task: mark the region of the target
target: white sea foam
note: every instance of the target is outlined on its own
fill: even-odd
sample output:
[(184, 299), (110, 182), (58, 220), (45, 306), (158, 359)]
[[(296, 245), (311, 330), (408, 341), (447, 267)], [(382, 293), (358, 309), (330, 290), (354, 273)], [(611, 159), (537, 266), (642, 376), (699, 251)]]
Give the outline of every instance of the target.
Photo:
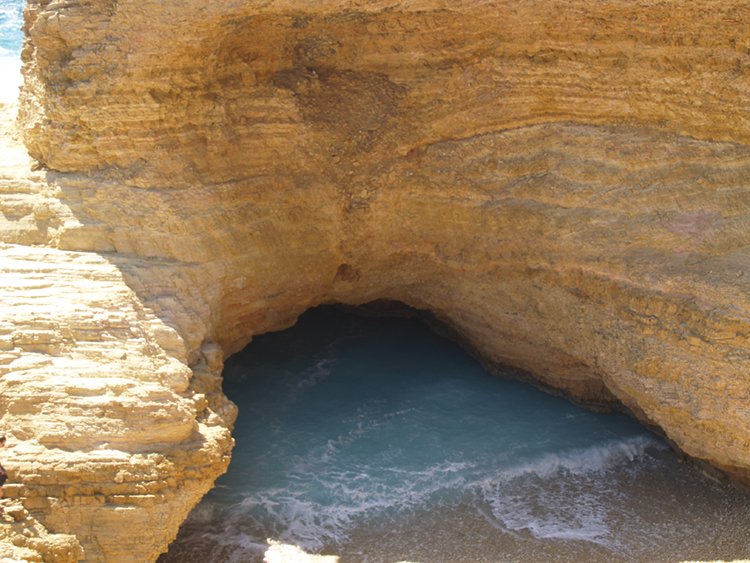
[(22, 12), (19, 8), (21, 3), (19, 0), (0, 0), (0, 37), (13, 37), (19, 35), (22, 24)]
[[(567, 403), (489, 378), (467, 379), (465, 387), (447, 372), (454, 369), (435, 349), (417, 370), (410, 359), (402, 376), (380, 361), (369, 362), (373, 352), (370, 343), (349, 353), (343, 347), (275, 364), (268, 353), (246, 367), (257, 371), (256, 391), (248, 394), (247, 427), (240, 426), (235, 461), (224, 488), (211, 496), (221, 508), (199, 514), (185, 535), (207, 539), (202, 545), (174, 554), (186, 561), (185, 553), (200, 553), (203, 561), (255, 560), (269, 537), (311, 552), (338, 552), (348, 559), (383, 558), (385, 545), (390, 546), (388, 561), (409, 554), (425, 562), (469, 550), (474, 560), (491, 560), (495, 554), (508, 554), (507, 560), (538, 559), (541, 551), (571, 560), (619, 558), (654, 560), (673, 555), (746, 555), (748, 509), (742, 498), (711, 490), (670, 455), (659, 455), (666, 446), (624, 417), (608, 417), (576, 410)], [(740, 532), (736, 550), (718, 551), (728, 514)], [(278, 348), (283, 357), (291, 347), (289, 339), (280, 339)], [(697, 550), (693, 544), (698, 536), (704, 544)]]
[(21, 8), (23, 4), (21, 0), (0, 0), (0, 99), (5, 103), (16, 98), (20, 81), (20, 50), (22, 39), (20, 29), (22, 25), (22, 17)]
[(626, 462), (632, 461), (644, 455), (649, 448), (658, 449), (667, 449), (665, 444), (647, 435), (640, 435), (629, 438), (617, 440), (583, 449), (574, 449), (566, 452), (545, 454), (540, 458), (519, 464), (503, 471), (501, 478), (505, 480), (531, 474), (541, 478), (548, 478), (562, 471), (574, 474), (583, 474), (603, 471)]
[(322, 380), (329, 376), (332, 370), (335, 360), (331, 358), (323, 358), (316, 363), (311, 369), (303, 373), (300, 378), (295, 380), (291, 385), (292, 388), (297, 391), (305, 390), (314, 386)]
[(587, 479), (585, 484), (567, 482), (562, 490), (549, 490), (542, 487), (526, 486), (511, 489), (506, 486), (495, 489), (485, 490), (485, 499), (491, 507), (492, 515), (504, 529), (515, 532), (527, 531), (536, 538), (578, 540), (587, 541), (609, 547), (615, 547), (610, 539), (611, 533), (607, 520), (607, 507), (598, 491), (592, 493), (589, 489), (593, 484)]
[(358, 410), (355, 416), (346, 423), (345, 428), (350, 428), (346, 432), (326, 441), (324, 445), (320, 448), (313, 449), (307, 457), (309, 461), (314, 463), (327, 462), (348, 446), (370, 434), (375, 432), (394, 419), (401, 419), (418, 411), (414, 408), (411, 408), (382, 412), (382, 406), (378, 404), (366, 404)]
[[(380, 467), (378, 476), (366, 468), (347, 470), (330, 470), (325, 454), (316, 459), (305, 459), (290, 476), (288, 488), (267, 490), (246, 499), (233, 508), (234, 517), (240, 520), (251, 515), (274, 533), (274, 537), (316, 551), (326, 545), (344, 542), (352, 529), (366, 520), (426, 507), (440, 492), (452, 492), (463, 498), (479, 495), (490, 505), (493, 516), (502, 528), (511, 531), (527, 530), (536, 537), (584, 540), (609, 546), (605, 504), (599, 487), (606, 487), (606, 481), (598, 474), (638, 459), (649, 449), (667, 447), (649, 436), (638, 436), (584, 449), (546, 455), (505, 469), (491, 478), (473, 479), (475, 466), (466, 462), (446, 461), (421, 470)], [(370, 428), (374, 421), (369, 425), (351, 430), (330, 446), (329, 454)], [(565, 480), (567, 487), (559, 490), (554, 485), (556, 480)]]
[[(438, 491), (445, 489), (462, 489), (466, 483), (460, 472), (468, 467), (466, 463), (444, 462), (421, 471), (392, 470), (400, 473), (399, 478), (386, 482), (381, 479), (373, 480), (367, 472), (347, 471), (329, 471), (322, 480), (316, 473), (296, 474), (290, 481), (290, 486), (283, 490), (271, 490), (246, 498), (235, 509), (235, 515), (242, 519), (242, 513), (256, 515), (257, 519), (271, 525), (275, 537), (286, 542), (290, 542), (310, 550), (318, 550), (327, 544), (344, 542), (352, 528), (360, 524), (367, 518), (382, 516), (390, 512), (402, 512), (421, 505)], [(334, 502), (317, 502), (309, 499), (311, 489)]]
[(335, 563), (339, 561), (339, 556), (329, 556), (313, 555), (306, 553), (297, 546), (280, 543), (270, 539), (268, 539), (269, 547), (264, 556), (264, 563)]
[(223, 561), (226, 563), (247, 563), (249, 554), (257, 556), (265, 553), (268, 547), (266, 541), (260, 541), (248, 534), (241, 532), (233, 532), (228, 530), (220, 535), (213, 538), (220, 547), (231, 548)]
[(614, 494), (604, 473), (644, 456), (649, 449), (665, 449), (666, 445), (648, 436), (637, 436), (584, 449), (574, 450), (560, 454), (547, 454), (537, 460), (521, 464), (483, 482), (481, 486), (481, 495), (491, 508), (492, 515), (503, 529), (516, 532), (525, 530), (537, 538), (587, 541), (615, 550), (618, 544), (609, 526), (609, 498)]
[(219, 560), (223, 563), (244, 563), (250, 560), (258, 560), (268, 548), (268, 544), (265, 540), (258, 537), (255, 529), (248, 529), (246, 517), (238, 518), (237, 514), (226, 513), (220, 510), (213, 511), (217, 507), (205, 502), (198, 505), (198, 511), (207, 505), (212, 506), (209, 519), (205, 519), (209, 514), (205, 512), (195, 517), (196, 508), (191, 514), (185, 525), (191, 529), (191, 533), (181, 541), (181, 547), (186, 554), (192, 551), (204, 553), (205, 546), (211, 546), (213, 557), (208, 561), (215, 561)]

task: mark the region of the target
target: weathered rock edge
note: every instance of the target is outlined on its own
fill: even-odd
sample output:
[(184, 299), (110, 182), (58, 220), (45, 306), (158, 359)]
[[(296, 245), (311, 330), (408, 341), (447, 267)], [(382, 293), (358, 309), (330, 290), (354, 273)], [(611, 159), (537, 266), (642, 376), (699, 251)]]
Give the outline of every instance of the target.
[(20, 126), (34, 166), (14, 138), (5, 116), (0, 167), (0, 296), (0, 428), (9, 434), (7, 495), (22, 501), (32, 520), (60, 537), (59, 561), (74, 556), (73, 534), (90, 560), (145, 561), (164, 550), (184, 517), (228, 464), (234, 408), (220, 392), (222, 358), (244, 346), (254, 334), (286, 327), (309, 306), (331, 302), (358, 304), (386, 298), (428, 311), (453, 328), (487, 361), (522, 367), (543, 383), (579, 400), (620, 401), (688, 454), (750, 482), (750, 63), (750, 5), (716, 0), (499, 1), (463, 0), (276, 2), (31, 1), (27, 7)]

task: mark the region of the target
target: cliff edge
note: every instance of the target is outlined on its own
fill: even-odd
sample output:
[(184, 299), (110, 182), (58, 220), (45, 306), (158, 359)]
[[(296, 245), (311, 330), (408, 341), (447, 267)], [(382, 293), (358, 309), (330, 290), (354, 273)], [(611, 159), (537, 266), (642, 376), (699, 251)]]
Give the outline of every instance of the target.
[(51, 534), (74, 535), (90, 561), (145, 561), (165, 550), (183, 518), (228, 464), (235, 409), (220, 391), (222, 359), (245, 346), (254, 335), (288, 326), (309, 307), (332, 302), (359, 304), (386, 298), (428, 311), (452, 328), (489, 364), (506, 363), (527, 370), (538, 383), (583, 401), (624, 406), (690, 455), (750, 484), (750, 4), (715, 0), (605, 0), (318, 1), (114, 1), (56, 2), (30, 0), (25, 13), (24, 80), (15, 130), (11, 105), (4, 105), (0, 174), (0, 428), (8, 434), (6, 492)]

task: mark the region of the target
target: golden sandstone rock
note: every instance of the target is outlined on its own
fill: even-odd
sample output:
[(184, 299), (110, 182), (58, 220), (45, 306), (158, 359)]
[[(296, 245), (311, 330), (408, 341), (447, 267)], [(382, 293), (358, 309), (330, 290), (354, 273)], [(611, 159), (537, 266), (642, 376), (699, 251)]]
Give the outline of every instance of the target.
[(358, 304), (385, 298), (429, 311), (449, 326), (488, 364), (507, 363), (529, 371), (538, 383), (582, 401), (623, 405), (690, 455), (750, 483), (750, 34), (750, 4), (725, 0), (591, 0), (222, 1), (89, 0), (78, 2), (28, 1), (19, 125), (34, 167), (11, 132), (7, 104), (0, 169), (0, 415), (9, 440), (3, 460), (11, 478), (5, 490), (51, 533), (75, 535), (90, 561), (146, 561), (164, 551), (184, 517), (228, 464), (235, 409), (220, 392), (222, 358), (246, 345), (255, 334), (287, 327), (308, 307), (331, 302)]

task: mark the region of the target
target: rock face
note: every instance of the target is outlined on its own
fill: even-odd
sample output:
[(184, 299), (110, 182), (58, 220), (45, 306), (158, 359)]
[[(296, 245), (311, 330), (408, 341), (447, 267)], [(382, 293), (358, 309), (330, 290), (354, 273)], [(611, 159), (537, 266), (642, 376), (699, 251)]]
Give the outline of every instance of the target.
[(234, 408), (220, 392), (221, 360), (260, 333), (289, 326), (306, 308), (322, 303), (396, 300), (432, 313), (455, 330), (488, 363), (508, 363), (531, 372), (538, 382), (581, 400), (625, 404), (637, 417), (659, 428), (685, 452), (750, 483), (750, 4), (715, 0), (562, 0), (264, 1), (160, 2), (153, 0), (28, 1), (19, 126), (33, 164), (12, 137), (6, 105), (0, 173), (0, 304), (0, 426), (10, 437), (4, 460), (12, 478), (5, 491), (53, 534), (75, 534), (89, 561), (145, 561), (165, 550), (183, 518), (228, 464)]
[(74, 561), (80, 559), (83, 554), (80, 544), (75, 536), (62, 534), (51, 534), (37, 521), (28, 512), (20, 503), (1, 500), (0, 507), (0, 560), (8, 563), (20, 561), (28, 562), (45, 561)]

